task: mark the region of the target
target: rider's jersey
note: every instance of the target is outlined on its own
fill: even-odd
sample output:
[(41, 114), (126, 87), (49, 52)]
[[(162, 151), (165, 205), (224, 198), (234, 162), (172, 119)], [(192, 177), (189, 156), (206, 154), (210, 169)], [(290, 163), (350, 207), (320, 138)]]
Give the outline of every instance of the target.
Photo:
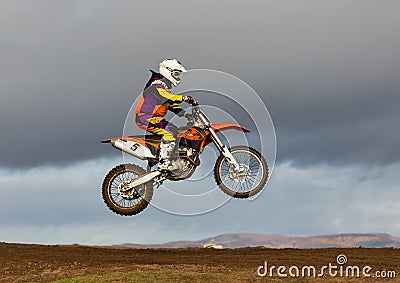
[(136, 108), (136, 113), (138, 117), (147, 116), (146, 120), (152, 123), (158, 121), (149, 121), (152, 120), (158, 120), (165, 116), (169, 110), (180, 116), (184, 115), (185, 112), (178, 103), (181, 103), (183, 100), (183, 96), (178, 94), (172, 94), (170, 89), (165, 81), (167, 79), (162, 79), (153, 81), (143, 92)]

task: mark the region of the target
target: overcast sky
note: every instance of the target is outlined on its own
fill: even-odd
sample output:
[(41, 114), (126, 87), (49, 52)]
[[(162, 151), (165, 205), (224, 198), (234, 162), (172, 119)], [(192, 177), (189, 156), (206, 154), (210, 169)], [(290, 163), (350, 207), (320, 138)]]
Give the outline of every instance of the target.
[[(18, 241), (22, 242), (112, 244), (122, 242), (154, 242), (205, 237), (228, 232), (253, 232), (295, 235), (353, 232), (385, 232), (400, 236), (400, 192), (397, 177), (400, 167), (400, 79), (400, 3), (394, 0), (376, 1), (250, 1), (234, 3), (230, 1), (104, 1), (42, 0), (34, 1), (4, 0), (0, 2), (0, 129), (2, 140), (0, 150), (0, 241)], [(227, 72), (245, 81), (258, 93), (270, 112), (276, 128), (278, 150), (276, 168), (266, 190), (253, 202), (234, 200), (214, 212), (194, 217), (180, 217), (165, 213), (151, 207), (137, 217), (123, 218), (113, 214), (103, 204), (100, 193), (102, 179), (109, 169), (122, 162), (120, 153), (97, 141), (104, 138), (120, 135), (129, 109), (149, 77), (148, 69), (156, 69), (161, 59), (178, 57), (187, 69), (207, 68)], [(210, 163), (201, 168), (211, 168), (214, 164)]]

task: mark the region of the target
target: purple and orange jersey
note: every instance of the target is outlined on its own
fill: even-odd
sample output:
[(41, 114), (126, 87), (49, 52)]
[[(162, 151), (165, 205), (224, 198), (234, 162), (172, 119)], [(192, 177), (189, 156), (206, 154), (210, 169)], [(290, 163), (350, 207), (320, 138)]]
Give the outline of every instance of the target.
[(178, 94), (172, 94), (168, 86), (168, 82), (165, 78), (153, 81), (143, 92), (136, 108), (136, 122), (139, 127), (156, 134), (162, 135), (165, 141), (174, 141), (175, 139), (173, 132), (168, 129), (168, 121), (164, 120), (164, 117), (169, 110), (173, 112), (179, 116), (183, 116), (185, 112), (178, 103), (183, 102), (183, 96)]

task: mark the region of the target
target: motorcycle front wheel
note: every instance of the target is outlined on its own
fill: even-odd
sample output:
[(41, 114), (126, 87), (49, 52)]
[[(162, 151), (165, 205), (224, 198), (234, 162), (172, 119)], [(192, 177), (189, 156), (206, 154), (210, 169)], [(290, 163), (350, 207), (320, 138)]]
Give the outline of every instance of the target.
[(229, 149), (233, 156), (239, 164), (239, 170), (237, 170), (226, 161), (224, 155), (220, 155), (217, 160), (214, 169), (214, 173), (215, 181), (223, 192), (235, 198), (247, 198), (260, 192), (264, 187), (268, 179), (268, 166), (263, 156), (255, 149), (247, 146), (235, 146)]
[(147, 172), (139, 166), (132, 164), (123, 164), (115, 167), (106, 175), (102, 185), (102, 193), (103, 199), (108, 208), (119, 215), (130, 216), (137, 214), (144, 210), (148, 205), (153, 195), (153, 185), (150, 183), (145, 184), (132, 188), (129, 187), (129, 183), (138, 178)]

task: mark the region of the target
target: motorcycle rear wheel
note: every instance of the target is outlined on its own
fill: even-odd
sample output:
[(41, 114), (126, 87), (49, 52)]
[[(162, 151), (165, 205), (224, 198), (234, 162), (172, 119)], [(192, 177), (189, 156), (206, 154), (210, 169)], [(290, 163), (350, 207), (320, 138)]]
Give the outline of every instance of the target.
[(153, 195), (153, 186), (151, 183), (143, 184), (130, 190), (128, 187), (129, 182), (134, 180), (145, 174), (147, 172), (142, 168), (134, 164), (121, 164), (109, 171), (104, 180), (102, 186), (102, 193), (103, 199), (108, 208), (119, 215), (128, 216), (136, 215), (145, 209), (150, 202)]
[(247, 146), (235, 146), (229, 149), (232, 154), (239, 164), (241, 168), (241, 172), (236, 172), (227, 162), (223, 154), (219, 156), (214, 167), (214, 176), (217, 184), (224, 193), (235, 198), (247, 198), (260, 192), (264, 187), (268, 179), (268, 166), (263, 156), (255, 149)]

